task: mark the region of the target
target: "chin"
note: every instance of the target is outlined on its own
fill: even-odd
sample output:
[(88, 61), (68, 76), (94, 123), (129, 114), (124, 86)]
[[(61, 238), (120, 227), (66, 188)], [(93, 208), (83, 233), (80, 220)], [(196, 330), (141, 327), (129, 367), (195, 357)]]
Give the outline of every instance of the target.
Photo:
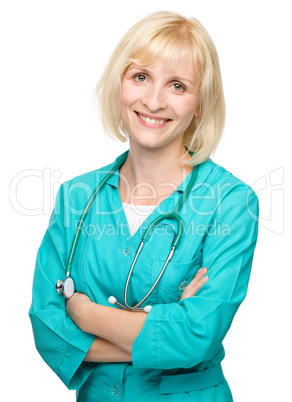
[(151, 143), (141, 142), (135, 141), (138, 146), (143, 148), (154, 149), (162, 147), (165, 144)]

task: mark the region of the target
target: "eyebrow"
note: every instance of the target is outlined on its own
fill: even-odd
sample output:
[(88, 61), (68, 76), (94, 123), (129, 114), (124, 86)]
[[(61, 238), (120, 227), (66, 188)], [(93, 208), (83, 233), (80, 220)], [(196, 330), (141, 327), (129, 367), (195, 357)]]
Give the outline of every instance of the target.
[[(195, 82), (191, 81), (190, 80), (186, 78), (181, 76), (180, 76), (175, 75), (171, 76), (171, 81), (186, 81), (190, 83), (191, 85), (195, 85)], [(149, 69), (148, 71), (147, 67), (141, 66), (134, 64), (128, 68), (128, 71), (134, 69), (140, 70), (142, 72), (147, 72), (145, 73), (150, 74)]]

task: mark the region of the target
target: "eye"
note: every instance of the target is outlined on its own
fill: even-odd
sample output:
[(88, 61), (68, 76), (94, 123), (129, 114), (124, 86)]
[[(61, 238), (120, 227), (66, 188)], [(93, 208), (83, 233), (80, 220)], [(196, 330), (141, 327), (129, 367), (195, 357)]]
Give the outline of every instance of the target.
[(136, 74), (134, 77), (136, 81), (141, 82), (145, 82), (146, 80), (146, 76), (143, 74)]
[(175, 88), (175, 91), (184, 91), (185, 89), (185, 87), (181, 84), (177, 82), (178, 83), (174, 83), (173, 86), (174, 90)]

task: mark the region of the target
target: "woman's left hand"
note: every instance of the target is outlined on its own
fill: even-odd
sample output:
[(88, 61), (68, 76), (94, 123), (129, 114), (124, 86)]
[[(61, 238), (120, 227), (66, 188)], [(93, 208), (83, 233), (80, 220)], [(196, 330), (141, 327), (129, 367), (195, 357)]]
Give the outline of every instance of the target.
[(66, 302), (66, 310), (68, 315), (75, 323), (80, 329), (82, 329), (86, 323), (89, 318), (88, 317), (90, 311), (89, 308), (93, 303), (89, 297), (83, 293), (75, 292), (73, 296), (69, 299)]
[(207, 282), (208, 278), (209, 280), (208, 276), (204, 276), (207, 272), (207, 267), (206, 267), (199, 269), (195, 276), (193, 280), (185, 287), (181, 297), (180, 300), (182, 300), (186, 298), (195, 296), (196, 292)]

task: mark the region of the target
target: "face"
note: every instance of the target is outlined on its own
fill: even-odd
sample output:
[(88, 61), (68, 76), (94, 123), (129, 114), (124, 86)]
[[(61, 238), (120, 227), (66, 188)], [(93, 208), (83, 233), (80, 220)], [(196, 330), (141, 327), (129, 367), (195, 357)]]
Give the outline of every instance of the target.
[(196, 72), (194, 62), (190, 63), (190, 59), (187, 55), (166, 69), (160, 55), (151, 65), (144, 67), (139, 66), (135, 64), (130, 65), (122, 80), (121, 89), (121, 116), (124, 123), (128, 130), (130, 137), (130, 141), (133, 140), (142, 146), (153, 148), (164, 146), (174, 141), (182, 146), (183, 142), (183, 135), (194, 117), (200, 115), (200, 92), (199, 94), (200, 83), (199, 78)]

